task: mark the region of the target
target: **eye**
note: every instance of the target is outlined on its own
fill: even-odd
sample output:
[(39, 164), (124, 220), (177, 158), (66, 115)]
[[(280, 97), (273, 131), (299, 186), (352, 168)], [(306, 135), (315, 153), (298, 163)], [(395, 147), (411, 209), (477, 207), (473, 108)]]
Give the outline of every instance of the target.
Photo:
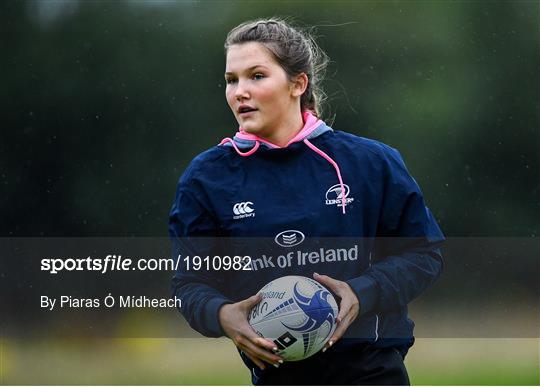
[(226, 83), (230, 85), (231, 84), (235, 83), (238, 81), (234, 78), (226, 78)]
[(258, 80), (264, 79), (265, 77), (265, 75), (261, 73), (257, 73), (253, 75), (253, 79)]

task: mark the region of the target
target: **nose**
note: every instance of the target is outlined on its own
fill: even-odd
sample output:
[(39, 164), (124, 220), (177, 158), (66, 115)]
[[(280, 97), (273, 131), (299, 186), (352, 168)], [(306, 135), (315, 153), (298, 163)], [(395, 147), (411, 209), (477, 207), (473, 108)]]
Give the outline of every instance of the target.
[(239, 80), (236, 87), (235, 92), (235, 97), (237, 101), (239, 101), (244, 100), (249, 98), (249, 93), (246, 86), (245, 82)]

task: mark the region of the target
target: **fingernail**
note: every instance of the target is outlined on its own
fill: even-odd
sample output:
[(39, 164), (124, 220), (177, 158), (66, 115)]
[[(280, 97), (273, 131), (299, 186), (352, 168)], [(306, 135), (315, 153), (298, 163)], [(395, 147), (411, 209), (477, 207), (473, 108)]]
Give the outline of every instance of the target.
[(329, 342), (329, 347), (333, 345), (334, 342), (331, 340)]
[(275, 353), (276, 351), (277, 353), (278, 349), (277, 347), (273, 347), (272, 349)]
[(280, 359), (278, 362), (281, 364), (285, 363), (284, 362), (284, 361)]
[(318, 276), (320, 275), (316, 272), (313, 273)]
[(325, 347), (322, 349), (323, 354), (325, 352), (327, 352), (325, 351), (329, 348)]
[(274, 364), (272, 365), (276, 368), (279, 368), (279, 364)]

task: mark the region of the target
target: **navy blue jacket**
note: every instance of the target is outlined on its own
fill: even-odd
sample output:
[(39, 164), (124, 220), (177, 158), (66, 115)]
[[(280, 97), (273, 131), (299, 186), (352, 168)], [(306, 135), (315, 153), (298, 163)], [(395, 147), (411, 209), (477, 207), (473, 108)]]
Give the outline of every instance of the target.
[[(233, 141), (211, 148), (195, 158), (180, 179), (170, 215), (169, 231), (173, 240), (189, 236), (224, 237), (271, 237), (272, 241), (285, 237), (276, 248), (281, 249), (262, 258), (253, 257), (253, 271), (228, 271), (213, 275), (180, 267), (172, 281), (173, 294), (182, 299), (182, 313), (192, 327), (205, 336), (216, 337), (225, 335), (218, 321), (219, 308), (226, 303), (237, 302), (254, 294), (268, 282), (282, 276), (292, 274), (310, 276), (315, 272), (348, 282), (360, 301), (360, 313), (345, 335), (351, 339), (338, 341), (335, 351), (363, 341), (382, 346), (412, 346), (414, 323), (408, 318), (407, 305), (437, 279), (442, 267), (442, 258), (438, 248), (444, 238), (436, 222), (425, 204), (420, 188), (408, 172), (400, 155), (395, 149), (376, 141), (334, 130), (318, 120), (315, 128), (282, 149), (237, 134)], [(297, 244), (304, 236), (308, 242), (311, 238), (340, 237), (348, 244), (341, 247), (351, 254), (347, 260), (345, 253), (339, 260), (331, 254), (324, 260), (325, 251)], [(292, 265), (279, 267), (277, 257), (282, 249), (283, 256), (292, 251)], [(339, 168), (342, 184), (337, 177), (337, 170), (321, 153), (335, 162)], [(253, 150), (254, 146), (259, 147), (246, 158), (238, 154)], [(343, 213), (343, 189), (346, 197), (346, 213)], [(313, 254), (299, 258), (304, 250)]]

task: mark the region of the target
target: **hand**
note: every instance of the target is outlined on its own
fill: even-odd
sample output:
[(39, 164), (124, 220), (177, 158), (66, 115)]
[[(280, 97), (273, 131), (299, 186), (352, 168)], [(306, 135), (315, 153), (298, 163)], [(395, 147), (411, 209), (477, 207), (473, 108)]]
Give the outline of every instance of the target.
[(336, 319), (337, 327), (332, 336), (325, 345), (322, 351), (324, 352), (338, 340), (341, 338), (350, 325), (356, 318), (358, 316), (360, 307), (358, 298), (348, 283), (334, 279), (328, 276), (315, 273), (313, 274), (314, 279), (329, 289), (341, 299), (338, 316)]
[(233, 341), (236, 346), (262, 370), (266, 368), (264, 361), (271, 364), (277, 368), (283, 362), (282, 358), (272, 352), (277, 350), (277, 345), (270, 340), (262, 338), (254, 331), (248, 321), (248, 317), (250, 310), (263, 298), (259, 295), (255, 295), (247, 299), (233, 304), (226, 304), (219, 309), (219, 320), (223, 329), (228, 337)]

